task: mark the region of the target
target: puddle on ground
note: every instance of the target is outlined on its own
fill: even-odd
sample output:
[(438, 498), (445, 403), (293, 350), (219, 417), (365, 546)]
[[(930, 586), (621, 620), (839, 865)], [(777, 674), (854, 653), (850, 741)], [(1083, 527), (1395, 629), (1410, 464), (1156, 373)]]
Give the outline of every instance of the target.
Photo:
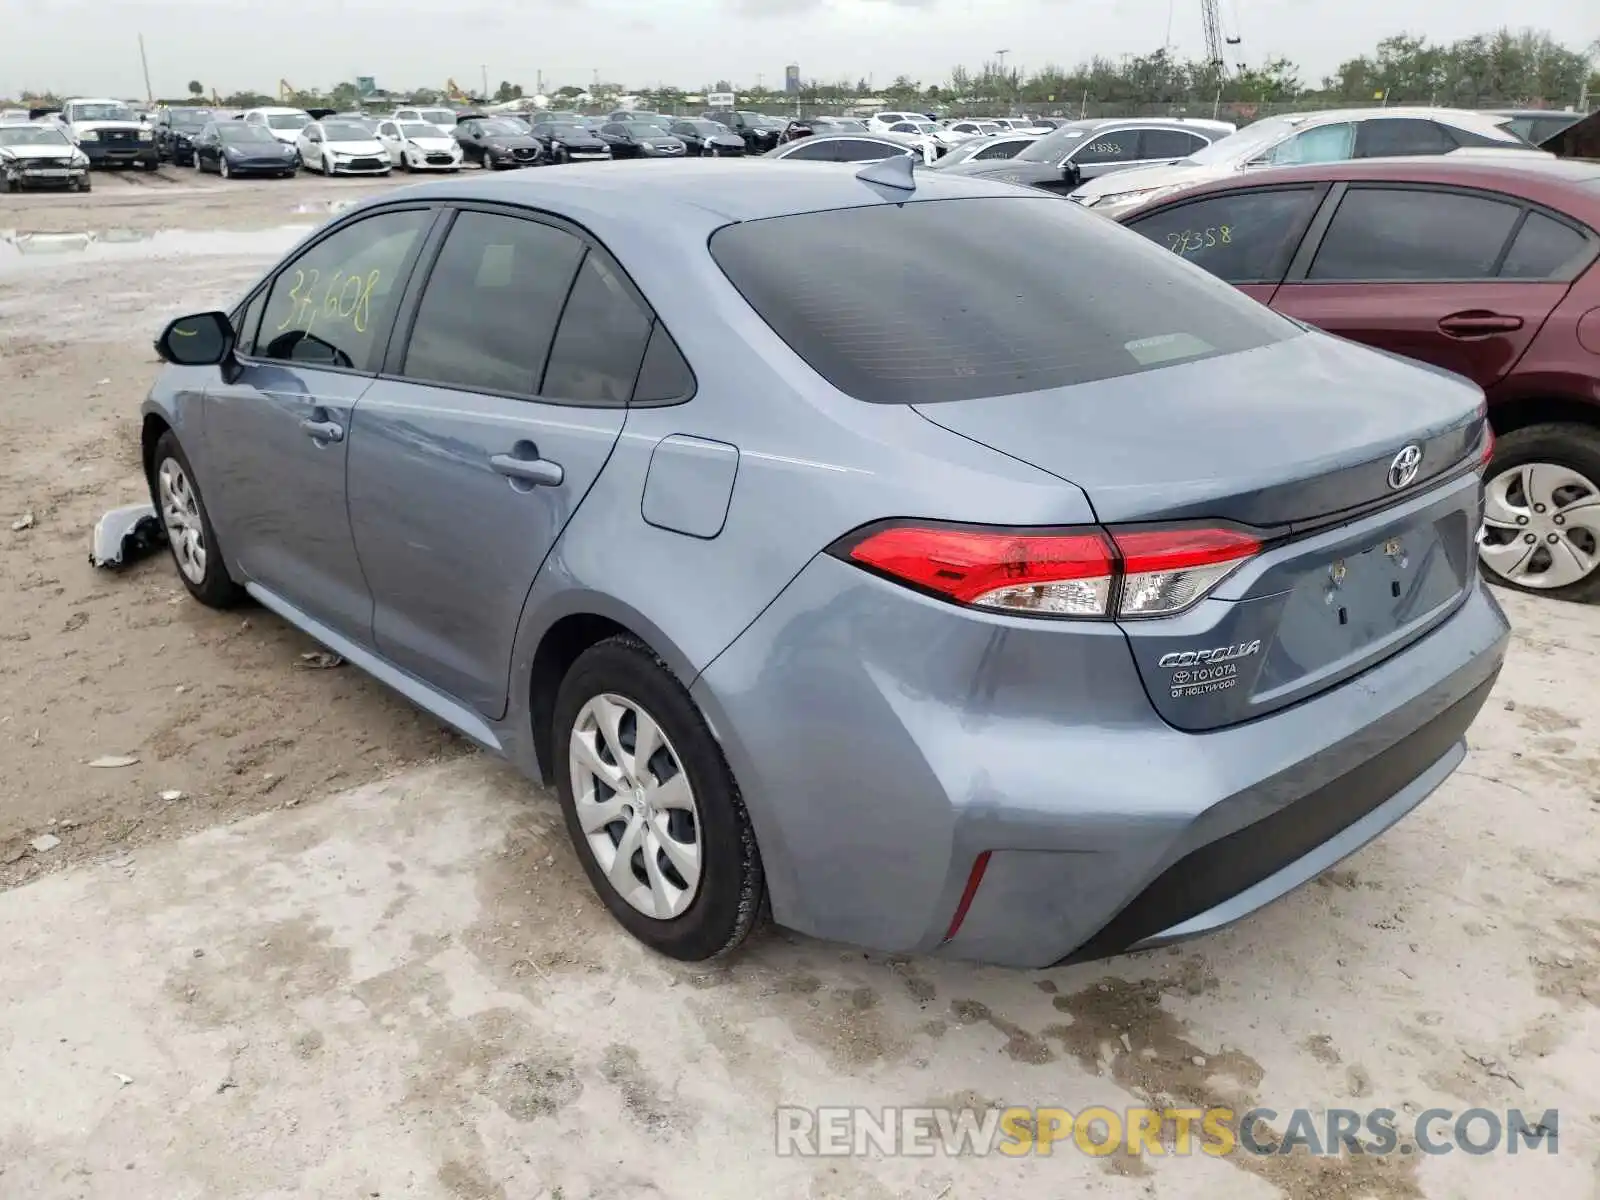
[(295, 224), (250, 231), (223, 230), (205, 231), (183, 230), (144, 231), (125, 228), (86, 232), (50, 233), (0, 229), (0, 272), (25, 267), (24, 259), (71, 257), (75, 259), (112, 260), (138, 260), (162, 257), (218, 255), (269, 256), (284, 252), (308, 232), (312, 226)]

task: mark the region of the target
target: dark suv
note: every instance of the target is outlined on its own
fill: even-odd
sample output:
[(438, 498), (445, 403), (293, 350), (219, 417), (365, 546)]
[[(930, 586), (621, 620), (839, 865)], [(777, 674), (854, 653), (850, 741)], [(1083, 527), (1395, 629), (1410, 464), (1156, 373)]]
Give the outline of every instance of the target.
[(786, 123), (758, 112), (743, 110), (710, 110), (705, 115), (706, 119), (721, 123), (743, 138), (748, 152), (752, 154), (760, 154), (777, 147), (786, 127)]
[(193, 140), (211, 121), (228, 118), (232, 113), (221, 113), (210, 107), (176, 107), (159, 110), (155, 115), (153, 126), (158, 158), (182, 166), (192, 165), (194, 160)]

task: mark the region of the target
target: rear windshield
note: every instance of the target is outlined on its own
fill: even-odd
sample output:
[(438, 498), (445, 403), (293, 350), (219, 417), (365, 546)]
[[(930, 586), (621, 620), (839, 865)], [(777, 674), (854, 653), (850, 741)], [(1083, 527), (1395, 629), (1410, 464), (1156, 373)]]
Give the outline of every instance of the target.
[(712, 237), (709, 250), (727, 277), (778, 335), (816, 371), (841, 391), (867, 402), (910, 404), (970, 399), (1063, 387), (1266, 346), (1298, 334), (1299, 328), (1156, 244), (1054, 197), (1040, 195), (881, 205), (780, 217), (726, 226)]

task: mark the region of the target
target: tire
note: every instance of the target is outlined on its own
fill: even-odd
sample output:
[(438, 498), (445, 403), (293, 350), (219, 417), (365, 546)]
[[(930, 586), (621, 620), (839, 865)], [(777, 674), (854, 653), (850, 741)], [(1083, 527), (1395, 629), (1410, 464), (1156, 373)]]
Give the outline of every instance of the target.
[[(1499, 440), (1485, 479), (1485, 544), (1480, 547), (1480, 564), (1491, 581), (1516, 590), (1560, 600), (1589, 603), (1600, 602), (1600, 502), (1600, 467), (1600, 429), (1585, 425), (1548, 423), (1514, 430)], [(1513, 560), (1512, 546), (1531, 546), (1511, 570), (1501, 573)], [(1571, 578), (1584, 556), (1595, 561), (1596, 566)], [(1578, 508), (1569, 516), (1564, 511), (1588, 500), (1593, 507)]]
[(88, 193), (92, 191), (92, 182), (86, 174), (85, 176), (76, 186), (77, 193)]
[(324, 154), (319, 157), (319, 169), (321, 174), (326, 178), (332, 178), (333, 173), (329, 158)]
[(8, 194), (12, 193), (14, 189), (12, 180), (0, 173), (0, 194)]
[[(209, 608), (224, 609), (236, 606), (246, 598), (246, 592), (228, 576), (220, 548), (191, 467), (174, 433), (169, 430), (156, 442), (149, 481), (152, 498), (161, 516), (178, 575), (191, 595)], [(199, 549), (198, 563), (194, 552)]]
[[(697, 706), (663, 662), (634, 637), (622, 635), (597, 643), (577, 658), (558, 689), (552, 722), (551, 767), (570, 838), (593, 888), (614, 917), (632, 936), (663, 955), (683, 961), (701, 961), (731, 952), (748, 936), (763, 908), (764, 876), (754, 831), (730, 769)], [(658, 728), (660, 746), (636, 775), (653, 790), (613, 791), (573, 758), (573, 744), (606, 747), (590, 760), (626, 779), (608, 740), (593, 722), (597, 707), (615, 702), (625, 707), (616, 738), (630, 763), (629, 727), (637, 749), (640, 714)], [(655, 850), (655, 872), (643, 868), (646, 847), (685, 846), (691, 836), (698, 848), (698, 876), (692, 881), (669, 862), (665, 848)], [(621, 863), (612, 858), (612, 868), (629, 888), (632, 900), (610, 880), (599, 854), (613, 854), (622, 839), (648, 830), (654, 841), (638, 844)], [(666, 785), (681, 775), (687, 786), (672, 789), (678, 799), (655, 810), (662, 824), (645, 820), (634, 806), (668, 794)], [(619, 816), (609, 825), (594, 825), (596, 810), (617, 803)], [(653, 915), (635, 904), (659, 904), (670, 897), (666, 915)], [(579, 815), (581, 804), (602, 848), (597, 850)]]
[(151, 161), (142, 161), (139, 165), (142, 170), (147, 173), (153, 173), (157, 171), (160, 165), (159, 161), (149, 162)]
[(220, 177), (224, 179), (232, 179), (232, 174), (231, 169), (228, 164), (224, 154), (219, 160), (219, 166), (218, 168)]

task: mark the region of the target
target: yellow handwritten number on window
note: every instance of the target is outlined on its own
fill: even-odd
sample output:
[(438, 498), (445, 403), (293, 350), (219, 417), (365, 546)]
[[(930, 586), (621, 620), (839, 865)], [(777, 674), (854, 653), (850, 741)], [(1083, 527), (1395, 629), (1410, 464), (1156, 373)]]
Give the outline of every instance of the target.
[(284, 321), (278, 328), (279, 333), (295, 326), (309, 333), (319, 314), (326, 321), (348, 321), (357, 333), (366, 333), (370, 324), (372, 294), (381, 280), (381, 271), (375, 269), (365, 274), (336, 272), (324, 290), (319, 305), (316, 295), (320, 272), (314, 269), (309, 273), (296, 268), (294, 284), (289, 294), (289, 311)]
[(1174, 253), (1182, 255), (1196, 254), (1203, 250), (1212, 248), (1218, 245), (1229, 245), (1232, 240), (1232, 227), (1227, 225), (1206, 227), (1202, 230), (1188, 230), (1167, 234), (1167, 243), (1170, 250)]

